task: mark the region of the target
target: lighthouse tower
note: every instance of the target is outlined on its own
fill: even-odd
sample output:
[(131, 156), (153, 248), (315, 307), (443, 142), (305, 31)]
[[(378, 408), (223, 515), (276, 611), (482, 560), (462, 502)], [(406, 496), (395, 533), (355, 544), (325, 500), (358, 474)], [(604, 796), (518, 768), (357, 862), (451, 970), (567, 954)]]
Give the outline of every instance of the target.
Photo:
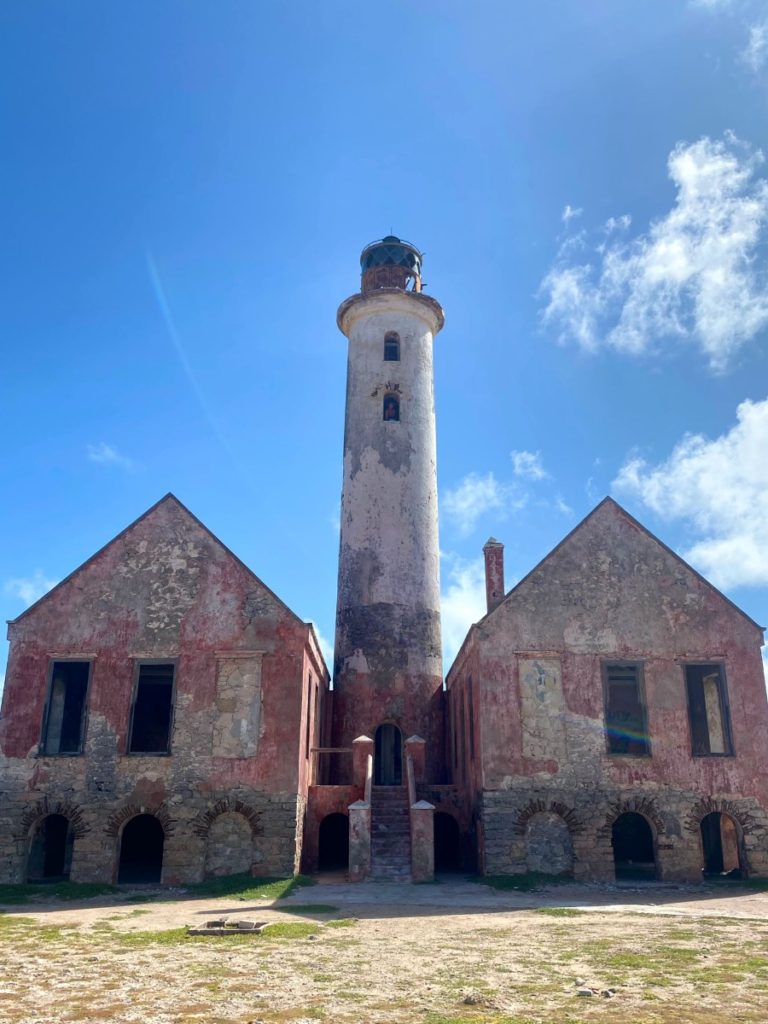
[(336, 323), (349, 340), (334, 676), (334, 743), (347, 748), (358, 735), (375, 736), (375, 783), (395, 786), (403, 780), (403, 740), (416, 734), (425, 741), (427, 777), (436, 778), (442, 751), (440, 696), (442, 681), (435, 411), (433, 380), (433, 339), (445, 323), (441, 305), (421, 291), (421, 253), (414, 246), (391, 235), (363, 249), (361, 290), (340, 305)]

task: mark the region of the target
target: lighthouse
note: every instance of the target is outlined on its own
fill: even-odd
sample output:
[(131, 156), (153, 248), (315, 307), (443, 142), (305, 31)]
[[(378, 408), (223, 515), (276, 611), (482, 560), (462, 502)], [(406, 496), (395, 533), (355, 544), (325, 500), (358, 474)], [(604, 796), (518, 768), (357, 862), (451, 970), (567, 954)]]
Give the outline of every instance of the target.
[(336, 322), (348, 341), (348, 354), (334, 672), (334, 743), (343, 749), (361, 734), (375, 738), (374, 768), (376, 785), (399, 785), (403, 780), (403, 743), (416, 735), (424, 741), (427, 777), (436, 777), (442, 754), (442, 666), (439, 591), (439, 559), (433, 355), (433, 341), (445, 322), (440, 304), (422, 291), (422, 253), (413, 245), (391, 235), (367, 246), (361, 254), (361, 289), (340, 305)]

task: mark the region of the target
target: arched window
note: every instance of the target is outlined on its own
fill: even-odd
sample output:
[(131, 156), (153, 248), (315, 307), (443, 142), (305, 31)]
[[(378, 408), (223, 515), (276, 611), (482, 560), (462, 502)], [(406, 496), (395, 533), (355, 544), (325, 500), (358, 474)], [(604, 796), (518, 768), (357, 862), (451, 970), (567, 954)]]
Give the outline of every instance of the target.
[(390, 332), (385, 335), (384, 350), (384, 361), (400, 361), (400, 342), (399, 335), (395, 332)]
[(389, 393), (384, 396), (383, 409), (383, 419), (386, 421), (399, 421), (400, 417), (400, 405), (398, 397), (393, 394)]

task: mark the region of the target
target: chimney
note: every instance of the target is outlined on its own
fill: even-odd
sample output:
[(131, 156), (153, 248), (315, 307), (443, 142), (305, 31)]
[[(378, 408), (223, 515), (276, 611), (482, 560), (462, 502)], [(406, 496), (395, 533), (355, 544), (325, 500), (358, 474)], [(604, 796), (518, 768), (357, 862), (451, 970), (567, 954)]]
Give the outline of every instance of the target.
[(485, 574), (487, 609), (488, 613), (496, 608), (501, 602), (504, 596), (504, 545), (491, 537), (483, 547), (485, 563)]

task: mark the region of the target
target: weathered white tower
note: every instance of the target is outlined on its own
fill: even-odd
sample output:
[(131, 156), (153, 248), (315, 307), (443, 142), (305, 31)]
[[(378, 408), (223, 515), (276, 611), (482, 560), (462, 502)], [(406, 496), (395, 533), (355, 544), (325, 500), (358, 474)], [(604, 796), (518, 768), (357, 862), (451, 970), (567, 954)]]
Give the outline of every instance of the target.
[(415, 733), (425, 739), (428, 775), (441, 761), (442, 727), (440, 700), (442, 677), (435, 413), (433, 379), (433, 340), (445, 321), (440, 303), (421, 292), (421, 253), (410, 244), (391, 235), (366, 247), (361, 256), (362, 290), (340, 304), (336, 323), (349, 340), (334, 679), (334, 743), (346, 747), (360, 734), (376, 736), (376, 782), (397, 784), (402, 776), (402, 741)]

